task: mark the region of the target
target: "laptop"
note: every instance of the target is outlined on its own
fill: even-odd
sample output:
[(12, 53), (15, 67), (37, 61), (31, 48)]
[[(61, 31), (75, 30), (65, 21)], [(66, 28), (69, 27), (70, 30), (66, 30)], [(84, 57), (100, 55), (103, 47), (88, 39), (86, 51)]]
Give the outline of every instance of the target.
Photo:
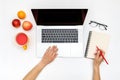
[(31, 10), (34, 20), (36, 24), (36, 49), (37, 57), (42, 57), (44, 54), (47, 48), (50, 46), (56, 45), (57, 46), (59, 50), (58, 51), (58, 57), (84, 57), (83, 48), (83, 27), (88, 10), (89, 9), (31, 9)]

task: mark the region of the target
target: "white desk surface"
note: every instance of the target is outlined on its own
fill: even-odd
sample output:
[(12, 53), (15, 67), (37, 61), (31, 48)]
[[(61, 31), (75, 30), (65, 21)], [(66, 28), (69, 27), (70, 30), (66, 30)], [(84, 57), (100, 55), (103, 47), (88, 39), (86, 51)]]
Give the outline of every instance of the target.
[[(16, 29), (12, 27), (11, 22), (14, 18), (17, 18), (17, 14), (16, 16), (17, 11), (22, 10), (26, 11), (27, 17), (25, 20), (29, 20), (35, 24), (30, 9), (33, 8), (39, 8), (39, 6), (44, 6), (48, 5), (49, 9), (51, 6), (51, 8), (56, 6), (64, 8), (64, 6), (73, 7), (75, 8), (79, 6), (81, 1), (79, 0), (35, 0), (8, 0), (0, 0), (0, 79), (3, 80), (22, 80), (22, 79), (40, 60), (41, 59), (36, 57), (35, 48), (35, 27), (34, 25), (32, 30), (27, 32), (22, 30), (22, 28)], [(108, 31), (111, 36), (110, 44), (106, 57), (110, 65), (106, 65), (104, 61), (101, 65), (101, 80), (120, 80), (120, 63), (119, 65), (120, 57), (120, 29), (120, 1), (118, 0), (103, 0), (97, 1), (95, 0), (91, 3), (87, 3), (88, 7), (89, 5), (89, 10), (87, 19), (85, 23), (85, 27), (91, 19), (108, 25), (109, 27)], [(47, 66), (38, 77), (37, 80), (92, 80), (92, 60), (83, 58), (57, 58), (55, 61)], [(30, 37), (30, 42), (28, 48), (29, 49), (25, 51), (20, 48), (20, 47), (16, 45), (14, 39), (16, 34), (21, 31), (24, 32)], [(70, 1), (73, 5), (69, 5)], [(87, 36), (86, 32), (84, 35)], [(87, 28), (84, 29), (87, 30)], [(55, 3), (52, 2), (54, 1)], [(82, 4), (85, 5), (87, 4)]]

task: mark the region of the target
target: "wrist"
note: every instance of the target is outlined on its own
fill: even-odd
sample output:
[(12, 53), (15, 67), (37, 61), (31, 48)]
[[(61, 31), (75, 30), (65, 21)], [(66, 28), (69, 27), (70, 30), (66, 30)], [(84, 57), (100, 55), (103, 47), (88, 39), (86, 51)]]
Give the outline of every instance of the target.
[(95, 71), (99, 71), (99, 66), (97, 65), (95, 66), (94, 64), (94, 67), (93, 67)]
[(43, 68), (47, 65), (48, 64), (46, 64), (41, 61), (42, 62), (38, 63), (38, 67), (39, 66)]

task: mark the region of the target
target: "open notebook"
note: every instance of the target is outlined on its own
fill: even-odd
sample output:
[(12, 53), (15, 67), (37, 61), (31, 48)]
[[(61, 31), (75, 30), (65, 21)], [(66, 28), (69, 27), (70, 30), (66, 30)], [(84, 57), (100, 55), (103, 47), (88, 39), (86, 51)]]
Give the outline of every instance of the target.
[(85, 57), (90, 58), (94, 58), (95, 57), (96, 47), (97, 46), (104, 51), (105, 51), (106, 54), (108, 48), (110, 37), (108, 34), (100, 32), (92, 31), (90, 31), (89, 34), (87, 44), (86, 46)]

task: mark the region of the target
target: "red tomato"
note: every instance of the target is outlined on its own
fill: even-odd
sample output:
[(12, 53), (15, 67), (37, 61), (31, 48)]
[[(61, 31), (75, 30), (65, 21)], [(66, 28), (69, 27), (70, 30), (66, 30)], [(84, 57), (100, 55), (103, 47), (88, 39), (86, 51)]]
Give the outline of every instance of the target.
[(33, 26), (31, 22), (27, 21), (24, 21), (22, 25), (23, 29), (27, 31), (32, 29)]
[(21, 23), (19, 19), (14, 19), (12, 22), (13, 27), (17, 28), (20, 27)]

